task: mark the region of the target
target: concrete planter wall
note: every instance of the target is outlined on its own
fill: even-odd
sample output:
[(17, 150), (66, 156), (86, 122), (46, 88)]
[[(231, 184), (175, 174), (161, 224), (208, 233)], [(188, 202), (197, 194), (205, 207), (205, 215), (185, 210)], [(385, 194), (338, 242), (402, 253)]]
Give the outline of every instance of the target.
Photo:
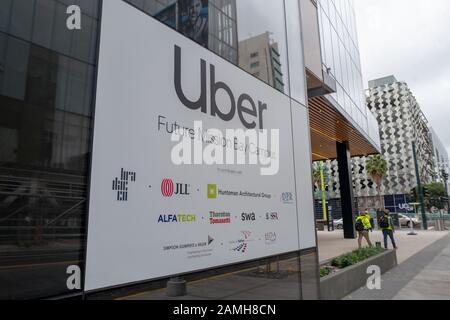
[(322, 278), (320, 282), (321, 296), (321, 300), (339, 300), (358, 289), (366, 285), (369, 274), (367, 274), (367, 268), (370, 266), (375, 265), (380, 267), (382, 274), (397, 266), (397, 260), (396, 251), (390, 250), (371, 258), (360, 263), (341, 270), (337, 273)]

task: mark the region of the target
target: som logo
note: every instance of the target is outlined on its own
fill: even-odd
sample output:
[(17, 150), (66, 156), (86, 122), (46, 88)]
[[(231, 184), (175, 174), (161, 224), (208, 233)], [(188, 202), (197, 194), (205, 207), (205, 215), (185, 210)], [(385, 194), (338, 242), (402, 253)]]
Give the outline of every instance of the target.
[(266, 220), (278, 221), (279, 219), (278, 213), (276, 212), (269, 212), (267, 213), (266, 214)]

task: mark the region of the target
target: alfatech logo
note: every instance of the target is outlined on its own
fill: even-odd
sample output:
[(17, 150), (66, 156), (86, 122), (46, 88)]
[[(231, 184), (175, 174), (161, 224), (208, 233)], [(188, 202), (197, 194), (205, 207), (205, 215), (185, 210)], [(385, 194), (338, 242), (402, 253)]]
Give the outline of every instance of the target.
[(120, 180), (117, 176), (112, 182), (112, 189), (113, 191), (117, 191), (117, 201), (124, 202), (128, 201), (128, 187), (130, 182), (136, 182), (136, 172), (126, 171), (125, 171), (124, 168), (121, 169)]

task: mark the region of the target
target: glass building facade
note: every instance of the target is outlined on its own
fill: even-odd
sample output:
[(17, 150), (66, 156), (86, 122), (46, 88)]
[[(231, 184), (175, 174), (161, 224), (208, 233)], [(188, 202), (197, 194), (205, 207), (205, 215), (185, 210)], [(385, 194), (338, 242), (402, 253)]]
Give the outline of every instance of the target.
[[(102, 0), (1, 0), (0, 5), (0, 299), (26, 299), (56, 297), (84, 296), (83, 277), (85, 265), (89, 191), (98, 53)], [(268, 85), (267, 90), (277, 90), (289, 97), (293, 109), (306, 116), (308, 103), (302, 31), (301, 11), (301, 0), (122, 0), (132, 6), (189, 38), (221, 57), (231, 67), (236, 66)], [(319, 271), (317, 247), (301, 246), (301, 233), (315, 234), (312, 228), (294, 235), (298, 237), (302, 251), (193, 274), (184, 275), (191, 291), (197, 298), (214, 299), (232, 297), (236, 299), (319, 299)], [(379, 145), (378, 124), (365, 105), (353, 4), (351, 0), (317, 0), (317, 7), (323, 70), (337, 81), (336, 92), (325, 97), (361, 132), (368, 136), (375, 145)], [(69, 30), (66, 24), (69, 15), (66, 8), (77, 4), (81, 10), (81, 30)], [(130, 293), (163, 288), (168, 279), (139, 284), (129, 289)], [(159, 291), (155, 291), (151, 298), (164, 298)]]
[[(84, 1), (30, 0), (5, 0), (0, 2), (0, 299), (13, 299), (36, 298), (77, 293), (82, 288), (77, 285), (70, 291), (67, 286), (67, 271), (69, 266), (82, 268), (84, 259), (87, 191), (91, 140), (98, 30), (99, 2), (95, 0)], [(82, 14), (83, 28), (77, 32), (69, 31), (66, 25), (67, 16), (66, 11), (69, 4), (79, 4)]]
[(356, 24), (356, 19), (352, 0), (319, 0), (317, 1), (321, 42), (323, 69), (335, 79), (337, 83), (337, 92), (329, 96), (340, 106), (343, 115), (344, 114), (349, 118), (353, 119), (355, 125), (359, 127), (378, 147), (380, 144), (377, 121), (368, 109), (366, 105), (366, 99), (364, 91)]
[[(25, 299), (55, 297), (81, 296), (83, 292), (83, 277), (77, 278), (84, 270), (88, 210), (87, 205), (93, 126), (101, 1), (92, 0), (1, 0), (0, 5), (0, 299)], [(305, 79), (299, 5), (298, 0), (281, 0), (266, 2), (262, 6), (260, 0), (212, 0), (208, 1), (128, 0), (132, 5), (196, 41), (229, 62), (246, 70), (245, 60), (255, 67), (259, 53), (272, 57), (272, 78), (255, 73), (253, 75), (291, 98), (299, 108), (306, 108)], [(264, 281), (266, 285), (241, 299), (315, 299), (319, 298), (317, 249), (313, 247), (294, 254), (256, 261), (219, 270), (187, 276), (188, 281), (220, 274), (229, 274), (222, 284), (230, 291), (239, 292), (253, 283), (253, 279)], [(186, 25), (189, 20), (189, 5), (200, 1), (202, 5), (200, 15), (207, 18), (204, 33), (195, 35)], [(66, 25), (68, 5), (78, 5), (82, 9), (81, 30), (69, 30)], [(266, 33), (270, 35), (256, 50), (240, 55), (240, 44)], [(218, 282), (206, 280), (208, 290), (200, 289), (202, 298), (218, 298), (212, 289)], [(164, 280), (150, 285), (158, 288), (165, 285)], [(268, 288), (279, 288), (275, 295)]]
[[(247, 71), (278, 90), (295, 99), (302, 104), (306, 106), (306, 96), (304, 92), (305, 83), (303, 67), (303, 51), (301, 33), (299, 4), (297, 0), (280, 0), (267, 2), (262, 6), (261, 1), (255, 0), (211, 0), (202, 2), (204, 7), (204, 16), (208, 18), (208, 41), (200, 43), (223, 58)], [(126, 0), (131, 4), (163, 22), (187, 36), (182, 24), (183, 18), (178, 16), (182, 16), (180, 3), (196, 1), (156, 0)], [(269, 72), (259, 72), (254, 70), (270, 68)], [(171, 10), (169, 22), (166, 14), (161, 14)], [(253, 42), (253, 49), (249, 50), (247, 44)], [(289, 72), (288, 68), (294, 71)], [(261, 68), (263, 63), (265, 68)]]

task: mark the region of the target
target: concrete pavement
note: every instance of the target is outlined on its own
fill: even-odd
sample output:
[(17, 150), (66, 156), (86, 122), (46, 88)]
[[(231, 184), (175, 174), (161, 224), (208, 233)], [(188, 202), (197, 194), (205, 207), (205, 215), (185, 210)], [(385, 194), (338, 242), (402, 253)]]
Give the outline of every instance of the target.
[[(417, 236), (412, 236), (406, 235), (411, 231), (407, 230), (403, 230), (395, 232), (395, 238), (399, 249), (397, 252), (398, 263), (400, 264), (427, 247), (437, 241), (449, 234), (448, 232), (424, 231), (416, 230)], [(319, 254), (319, 260), (322, 262), (333, 258), (352, 251), (358, 248), (357, 241), (356, 239), (343, 239), (343, 230), (338, 230), (333, 232), (318, 232)], [(375, 242), (379, 242), (383, 243), (383, 237), (381, 231), (375, 231), (370, 234), (371, 240), (375, 245)], [(388, 242), (390, 249), (393, 246)], [(362, 245), (366, 245), (364, 241)]]
[(448, 237), (449, 244), (446, 248), (417, 275), (392, 299), (396, 300), (450, 300), (450, 237)]
[(450, 300), (450, 235), (445, 232), (446, 236), (433, 243), (408, 259), (389, 272), (382, 276), (382, 286), (381, 290), (370, 290), (365, 287), (358, 290), (344, 299), (347, 300)]
[[(253, 268), (189, 283), (188, 291), (189, 295), (181, 298), (168, 298), (164, 289), (153, 291), (149, 291), (121, 298), (125, 300), (173, 300), (186, 299), (190, 300), (205, 299), (219, 299), (223, 300), (232, 299), (234, 300), (239, 299), (243, 300), (250, 299), (256, 300), (261, 299), (290, 300), (299, 298), (299, 275), (298, 262), (295, 258), (289, 260), (280, 262), (280, 268), (286, 275), (279, 279), (272, 279), (265, 277), (260, 277), (254, 273)], [(407, 231), (400, 231), (396, 235), (400, 249), (398, 252), (400, 262), (406, 260), (431, 244), (445, 237), (448, 233), (418, 231), (419, 236), (407, 236)], [(342, 231), (337, 231), (332, 233), (324, 232), (319, 232), (318, 236), (319, 246), (319, 253), (321, 261), (329, 259), (351, 251), (357, 248), (357, 244), (356, 240), (344, 240)], [(374, 242), (382, 240), (381, 232), (374, 232), (372, 235)]]

